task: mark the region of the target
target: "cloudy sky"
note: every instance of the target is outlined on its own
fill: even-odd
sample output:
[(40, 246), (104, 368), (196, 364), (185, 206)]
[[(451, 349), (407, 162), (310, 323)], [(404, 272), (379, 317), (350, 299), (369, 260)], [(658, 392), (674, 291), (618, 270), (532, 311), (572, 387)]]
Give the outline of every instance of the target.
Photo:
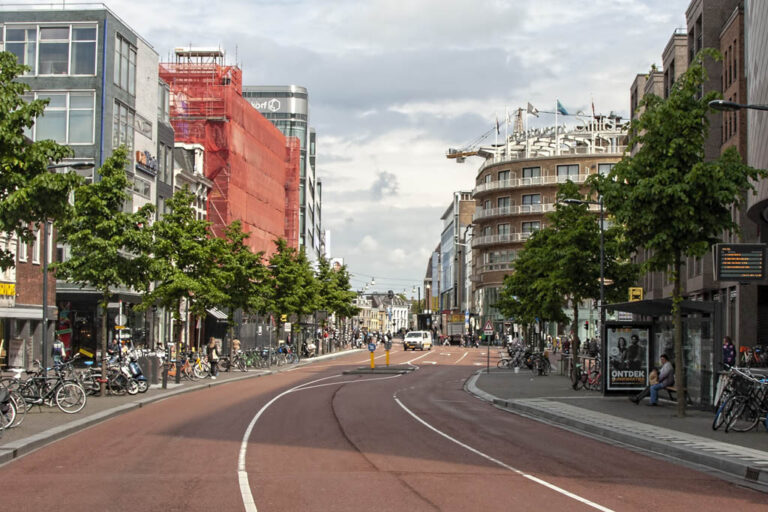
[(541, 110), (552, 110), (558, 98), (569, 111), (589, 110), (593, 98), (597, 113), (629, 113), (629, 87), (635, 75), (661, 63), (661, 53), (676, 27), (685, 26), (684, 14), (690, 0), (205, 0), (109, 0), (105, 3), (155, 47), (163, 60), (167, 60), (174, 45), (220, 46), (242, 66), (245, 85), (301, 85), (309, 88), (310, 121), (318, 133), (317, 174), (323, 182), (323, 225), (332, 232), (332, 254), (345, 259), (358, 287), (375, 275), (377, 290), (407, 291), (422, 281), (428, 258), (440, 239), (441, 217), (456, 190), (472, 190), (480, 160), (471, 158), (461, 165), (445, 158), (446, 150), (469, 142), (490, 129), (508, 106), (511, 110), (530, 102)]

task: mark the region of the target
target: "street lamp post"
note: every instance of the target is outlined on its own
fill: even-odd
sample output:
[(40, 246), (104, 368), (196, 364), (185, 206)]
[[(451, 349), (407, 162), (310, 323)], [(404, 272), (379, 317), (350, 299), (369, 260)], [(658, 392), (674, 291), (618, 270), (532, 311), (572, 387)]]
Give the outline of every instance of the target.
[(737, 111), (741, 109), (748, 109), (768, 111), (768, 105), (746, 104), (742, 104), (730, 101), (722, 100), (714, 100), (709, 102), (709, 106), (714, 109), (720, 111)]
[[(41, 346), (42, 356), (41, 360), (43, 369), (47, 368), (48, 348), (47, 332), (48, 314), (48, 269), (49, 261), (48, 254), (49, 222), (46, 218), (43, 223), (42, 236), (42, 272), (43, 276), (42, 291), (42, 299), (41, 303), (42, 309), (42, 344)], [(79, 170), (90, 169), (94, 167), (93, 163), (80, 162), (76, 163), (50, 164), (45, 168), (49, 171), (54, 171), (60, 168), (67, 168)]]

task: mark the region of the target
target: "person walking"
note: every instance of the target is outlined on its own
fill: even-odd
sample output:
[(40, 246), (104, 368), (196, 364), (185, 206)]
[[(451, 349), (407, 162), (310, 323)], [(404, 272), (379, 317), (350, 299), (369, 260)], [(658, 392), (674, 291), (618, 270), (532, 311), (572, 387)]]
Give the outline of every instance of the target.
[(725, 336), (723, 340), (723, 345), (722, 349), (723, 357), (723, 363), (726, 367), (730, 367), (735, 365), (736, 357), (736, 353), (735, 348), (729, 336)]
[(211, 379), (215, 380), (218, 374), (218, 360), (220, 356), (218, 346), (216, 342), (215, 338), (211, 337), (209, 342), (207, 346), (207, 354), (210, 365), (210, 371)]

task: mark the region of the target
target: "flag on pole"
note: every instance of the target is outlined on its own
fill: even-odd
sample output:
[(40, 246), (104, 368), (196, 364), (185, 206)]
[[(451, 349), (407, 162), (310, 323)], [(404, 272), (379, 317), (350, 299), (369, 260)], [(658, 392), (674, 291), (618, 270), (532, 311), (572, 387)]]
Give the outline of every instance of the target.
[(592, 110), (592, 114), (593, 118), (596, 118), (595, 112), (595, 108), (594, 101), (592, 98), (591, 104)]
[(557, 111), (562, 115), (569, 115), (567, 111), (563, 106), (559, 100), (558, 98), (557, 103)]
[(498, 117), (498, 114), (496, 117), (496, 133), (497, 135), (500, 134), (500, 125)]
[(539, 113), (538, 109), (537, 109), (529, 102), (528, 101), (527, 108), (527, 113), (535, 116), (538, 117)]

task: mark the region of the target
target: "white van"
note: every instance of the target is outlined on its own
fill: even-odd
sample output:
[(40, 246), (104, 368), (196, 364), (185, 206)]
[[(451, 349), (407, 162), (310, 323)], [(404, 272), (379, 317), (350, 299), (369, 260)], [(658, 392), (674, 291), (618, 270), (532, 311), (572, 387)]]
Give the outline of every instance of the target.
[(423, 351), (424, 349), (431, 350), (433, 344), (431, 331), (411, 331), (406, 334), (403, 342), (404, 350), (410, 349), (414, 350), (418, 349)]

